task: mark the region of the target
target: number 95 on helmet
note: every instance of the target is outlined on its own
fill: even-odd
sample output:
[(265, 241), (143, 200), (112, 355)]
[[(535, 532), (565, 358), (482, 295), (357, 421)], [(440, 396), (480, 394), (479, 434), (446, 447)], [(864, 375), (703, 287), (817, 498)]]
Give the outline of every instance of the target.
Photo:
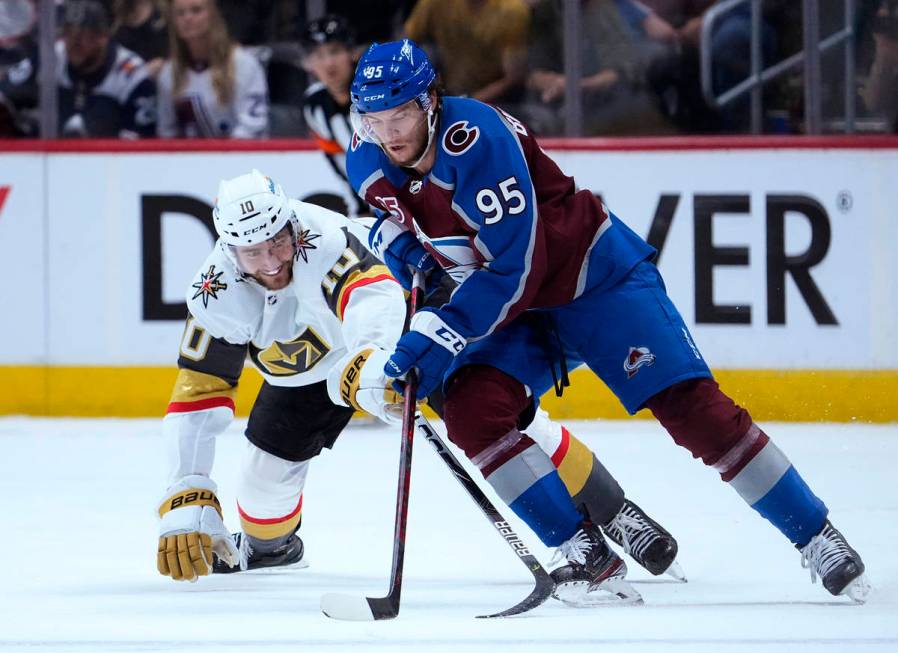
[(396, 108), (415, 99), (423, 111), (429, 114), (433, 109), (428, 91), (436, 78), (436, 73), (425, 52), (409, 39), (398, 41), (372, 44), (359, 61), (350, 89), (351, 101), (351, 121), (359, 137), (370, 142), (378, 142), (362, 118), (366, 114)]

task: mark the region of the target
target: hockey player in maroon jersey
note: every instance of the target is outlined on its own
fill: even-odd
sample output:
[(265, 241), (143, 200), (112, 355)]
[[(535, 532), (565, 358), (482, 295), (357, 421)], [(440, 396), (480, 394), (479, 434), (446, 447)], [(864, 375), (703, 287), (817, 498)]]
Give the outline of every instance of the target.
[[(521, 407), (553, 385), (546, 370), (585, 364), (613, 391), (630, 414), (647, 407), (678, 443), (711, 467), (801, 552), (801, 561), (830, 593), (863, 602), (869, 590), (862, 560), (830, 522), (827, 509), (784, 454), (750, 416), (719, 389), (652, 262), (655, 251), (586, 190), (580, 190), (541, 149), (525, 126), (505, 112), (472, 99), (441, 96), (435, 84), (436, 75), (425, 53), (407, 40), (373, 45), (359, 62), (352, 88), (355, 136), (346, 162), (351, 183), (364, 199), (382, 211), (369, 241), (395, 272), (409, 264), (425, 271), (439, 266), (460, 283), (445, 306), (419, 311), (388, 361), (385, 372), (399, 380), (413, 367), (419, 372), (419, 397), (443, 386), (445, 394), (444, 416), (451, 441), (462, 448), (504, 500), (568, 563), (554, 571), (560, 597), (592, 588), (613, 573), (613, 558), (598, 525), (572, 510), (544, 510), (564, 493), (538, 447), (515, 428)], [(555, 360), (547, 360), (542, 347), (529, 336), (524, 320), (543, 320), (557, 347)]]
[[(275, 182), (255, 171), (220, 184), (213, 216), (220, 240), (201, 266), (187, 293), (189, 316), (180, 347), (179, 373), (163, 425), (169, 456), (167, 491), (160, 507), (159, 572), (178, 580), (193, 580), (212, 571), (220, 573), (301, 563), (304, 547), (298, 534), (305, 478), (310, 460), (325, 447), (331, 447), (355, 410), (363, 410), (388, 422), (399, 409), (383, 368), (404, 324), (405, 304), (397, 282), (354, 235), (355, 227), (341, 215), (287, 198)], [(608, 523), (625, 550), (652, 573), (683, 577), (675, 561), (677, 542), (624, 495), (624, 491), (584, 444), (530, 403), (519, 417), (519, 426), (550, 454), (568, 491), (563, 499)], [(237, 494), (241, 532), (231, 536), (224, 525), (211, 474), (215, 439), (232, 420), (236, 390), (247, 354), (265, 380), (251, 412), (246, 432), (248, 443)], [(652, 525), (649, 529), (631, 515), (638, 513)], [(636, 591), (625, 585), (629, 598), (639, 600)]]

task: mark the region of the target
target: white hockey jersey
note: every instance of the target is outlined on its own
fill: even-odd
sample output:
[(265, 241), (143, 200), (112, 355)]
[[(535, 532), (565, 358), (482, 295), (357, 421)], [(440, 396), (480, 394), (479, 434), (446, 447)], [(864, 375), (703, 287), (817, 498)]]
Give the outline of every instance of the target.
[(392, 352), (402, 332), (405, 316), (405, 303), (402, 289), (386, 268), (351, 232), (352, 227), (346, 217), (314, 205), (290, 200), (300, 224), (291, 284), (275, 292), (240, 274), (219, 243), (201, 266), (187, 292), (189, 315), (180, 346), (179, 373), (162, 427), (169, 447), (170, 481), (192, 474), (210, 475), (214, 453), (214, 438), (227, 427), (233, 416), (237, 385), (247, 356), (269, 384), (280, 386), (302, 386), (324, 381), (335, 364), (348, 353), (370, 345)]
[(166, 61), (160, 72), (158, 80), (158, 136), (166, 138), (186, 137), (191, 138), (262, 138), (267, 136), (269, 107), (267, 83), (263, 67), (255, 57), (239, 45), (234, 50), (235, 81), (233, 98), (227, 106), (222, 106), (219, 102), (212, 83), (212, 76), (209, 68), (200, 71), (188, 69), (186, 83), (177, 96), (173, 96), (173, 77), (171, 61)]

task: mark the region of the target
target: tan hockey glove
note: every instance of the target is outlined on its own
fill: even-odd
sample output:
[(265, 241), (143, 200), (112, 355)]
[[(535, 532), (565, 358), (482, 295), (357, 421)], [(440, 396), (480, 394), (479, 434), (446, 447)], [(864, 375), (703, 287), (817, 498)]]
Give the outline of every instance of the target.
[(385, 422), (393, 424), (401, 422), (402, 412), (402, 396), (391, 388), (391, 380), (383, 372), (384, 365), (389, 356), (388, 352), (374, 347), (367, 347), (342, 357), (331, 370), (327, 378), (328, 394), (333, 402), (367, 412)]
[(161, 519), (157, 558), (157, 567), (160, 573), (176, 580), (196, 581), (198, 577), (212, 573), (213, 553), (232, 567), (239, 561), (238, 551), (229, 532), (223, 524), (220, 503), (215, 494), (216, 484), (207, 477), (198, 475), (185, 477), (169, 488), (166, 498), (157, 510)]

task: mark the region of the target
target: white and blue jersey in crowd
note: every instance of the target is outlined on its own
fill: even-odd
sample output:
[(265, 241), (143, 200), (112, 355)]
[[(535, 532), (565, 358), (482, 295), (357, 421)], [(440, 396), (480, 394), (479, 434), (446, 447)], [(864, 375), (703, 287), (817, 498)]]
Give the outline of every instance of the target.
[[(570, 368), (584, 363), (604, 381), (630, 413), (636, 413), (653, 395), (681, 381), (712, 376), (652, 261), (655, 250), (610, 212), (587, 190), (580, 190), (543, 151), (524, 125), (499, 109), (471, 99), (443, 97), (433, 142), (437, 154), (430, 172), (424, 176), (392, 164), (380, 147), (353, 137), (346, 165), (352, 186), (370, 205), (383, 208), (383, 219), (372, 229), (370, 245), (381, 254), (399, 234), (410, 230), (459, 285), (437, 315), (468, 342), (449, 370), (446, 379), (462, 366), (477, 363), (494, 366), (523, 383), (537, 398), (553, 385), (553, 371), (563, 357)], [(781, 452), (770, 442), (741, 473), (751, 476), (733, 487), (750, 487), (751, 504), (795, 542), (811, 528), (819, 530), (827, 509), (805, 487)], [(582, 518), (574, 511), (545, 510), (563, 488), (552, 468), (528, 488), (521, 488), (514, 471), (520, 461), (511, 460), (487, 479), (547, 544), (553, 544), (553, 533), (569, 530), (565, 520)], [(808, 495), (817, 503), (808, 510)], [(508, 483), (501, 478), (507, 466)]]

